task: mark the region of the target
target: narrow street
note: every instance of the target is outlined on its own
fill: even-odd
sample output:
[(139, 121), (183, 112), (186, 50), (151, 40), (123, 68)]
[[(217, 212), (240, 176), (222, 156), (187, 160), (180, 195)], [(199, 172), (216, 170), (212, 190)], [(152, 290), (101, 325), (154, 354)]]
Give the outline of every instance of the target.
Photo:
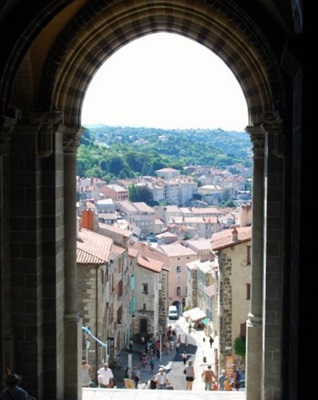
[[(124, 382), (125, 372), (128, 362), (128, 351), (124, 350), (119, 355), (116, 360), (116, 366), (113, 370), (117, 385), (117, 389), (95, 389), (87, 388), (83, 389), (83, 400), (117, 400), (134, 399), (138, 400), (145, 399), (149, 400), (156, 399), (176, 399), (177, 392), (179, 400), (209, 400), (212, 393), (204, 391), (204, 384), (201, 377), (203, 371), (207, 365), (212, 365), (212, 369), (215, 370), (214, 359), (214, 349), (210, 345), (204, 331), (197, 331), (193, 329), (188, 333), (188, 324), (182, 316), (178, 321), (171, 321), (170, 325), (175, 328), (177, 335), (181, 335), (182, 343), (178, 352), (174, 349), (168, 353), (163, 348), (161, 360), (156, 359), (155, 369), (152, 373), (149, 363), (150, 356), (148, 362), (145, 368), (141, 368), (140, 357), (145, 348), (140, 344), (135, 344), (132, 356), (132, 366), (138, 366), (141, 371), (141, 382), (146, 382), (155, 374), (156, 374), (161, 366), (166, 366), (170, 367), (166, 371), (168, 379), (172, 384), (175, 391), (173, 392), (166, 390), (162, 391), (158, 390), (138, 390), (124, 389)], [(185, 377), (183, 373), (184, 363), (181, 355), (185, 351), (187, 355), (187, 361), (192, 360), (195, 368), (196, 379), (194, 381), (192, 391), (185, 391)], [(217, 391), (213, 391), (213, 399), (218, 400), (220, 399), (245, 400), (245, 392), (242, 388), (240, 391), (225, 392)], [(186, 337), (189, 344), (186, 344)]]

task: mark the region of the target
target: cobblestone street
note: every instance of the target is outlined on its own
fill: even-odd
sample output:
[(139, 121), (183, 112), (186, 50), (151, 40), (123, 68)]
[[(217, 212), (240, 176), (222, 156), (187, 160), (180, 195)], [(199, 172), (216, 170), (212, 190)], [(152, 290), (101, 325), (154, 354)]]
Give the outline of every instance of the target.
[[(154, 371), (152, 371), (149, 363), (150, 359), (150, 355), (147, 355), (147, 364), (145, 368), (143, 368), (140, 360), (141, 355), (144, 351), (144, 346), (140, 344), (134, 344), (134, 351), (132, 354), (132, 366), (138, 366), (141, 372), (141, 382), (147, 382), (152, 376), (158, 372), (160, 366), (169, 366), (170, 368), (166, 370), (167, 375), (170, 381), (176, 390), (185, 390), (185, 380), (183, 372), (184, 364), (183, 365), (182, 353), (185, 352), (188, 356), (187, 361), (192, 359), (195, 365), (195, 361), (197, 348), (196, 340), (184, 330), (185, 324), (178, 321), (173, 323), (171, 322), (171, 326), (175, 328), (177, 335), (181, 334), (182, 342), (178, 353), (175, 348), (167, 354), (163, 345), (161, 359), (155, 358), (155, 364)], [(117, 358), (116, 363), (118, 369), (113, 369), (114, 376), (115, 376), (118, 388), (125, 386), (123, 380), (125, 376), (125, 371), (128, 364), (128, 359), (129, 351), (123, 350)], [(188, 340), (188, 345), (185, 344), (185, 340), (186, 336)]]
[[(187, 361), (192, 360), (195, 368), (196, 379), (193, 383), (193, 391), (204, 391), (204, 384), (201, 378), (201, 374), (207, 365), (211, 365), (215, 372), (214, 357), (214, 343), (211, 349), (207, 335), (206, 336), (204, 331), (191, 330), (190, 335), (188, 332), (188, 324), (183, 316), (176, 321), (170, 321), (170, 325), (176, 330), (177, 336), (181, 334), (182, 343), (178, 352), (174, 349), (167, 354), (163, 346), (162, 354), (160, 359), (155, 358), (155, 365), (153, 373), (149, 363), (151, 357), (147, 354), (147, 365), (143, 369), (140, 359), (142, 353), (144, 353), (144, 346), (140, 344), (134, 344), (133, 353), (129, 353), (129, 350), (122, 350), (116, 359), (116, 367), (112, 368), (113, 373), (115, 377), (117, 388), (124, 388), (124, 383), (125, 373), (128, 363), (128, 355), (132, 354), (132, 367), (138, 366), (141, 372), (141, 382), (148, 382), (154, 374), (156, 374), (161, 366), (166, 366), (170, 367), (166, 371), (168, 379), (172, 384), (175, 390), (185, 390), (185, 377), (183, 373), (184, 364), (181, 353), (186, 352), (187, 356)], [(186, 338), (189, 343), (185, 345)]]

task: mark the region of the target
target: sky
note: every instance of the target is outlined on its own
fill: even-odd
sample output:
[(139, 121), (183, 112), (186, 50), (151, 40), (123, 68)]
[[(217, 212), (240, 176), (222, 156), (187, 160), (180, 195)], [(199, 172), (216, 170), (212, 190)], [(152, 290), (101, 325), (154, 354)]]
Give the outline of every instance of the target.
[(99, 124), (114, 126), (147, 127), (166, 129), (217, 129), (243, 131), (248, 124), (248, 119), (246, 102), (241, 88), (233, 74), (223, 61), (210, 50), (194, 41), (176, 34), (162, 33), (156, 33), (135, 40), (117, 51), (101, 66), (93, 78), (85, 95), (82, 111), (82, 125)]

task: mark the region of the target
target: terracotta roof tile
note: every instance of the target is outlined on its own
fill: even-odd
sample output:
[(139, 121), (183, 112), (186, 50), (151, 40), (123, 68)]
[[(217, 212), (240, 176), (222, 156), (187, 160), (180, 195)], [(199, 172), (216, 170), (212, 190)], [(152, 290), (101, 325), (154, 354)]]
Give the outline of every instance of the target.
[(108, 230), (108, 231), (116, 233), (123, 235), (123, 237), (127, 237), (128, 238), (133, 235), (133, 232), (127, 229), (122, 229), (115, 226), (106, 224), (101, 222), (99, 222), (99, 227), (102, 229)]
[(115, 244), (113, 244), (111, 252), (110, 258), (113, 259), (117, 256), (121, 255), (122, 254), (126, 251), (126, 249), (122, 247)]
[(77, 263), (92, 263), (91, 260), (96, 260), (96, 264), (103, 264), (109, 261), (110, 257), (110, 253), (113, 245), (113, 240), (109, 238), (84, 228), (82, 228), (78, 235), (77, 242)]
[(138, 262), (139, 266), (143, 267), (154, 272), (160, 273), (159, 272), (161, 271), (163, 264), (162, 262), (155, 260), (143, 257), (144, 256), (138, 256)]
[(234, 242), (233, 243), (232, 236), (232, 229), (229, 229), (215, 233), (212, 235), (211, 242), (212, 250), (216, 250), (227, 247), (232, 246), (233, 244), (251, 240), (252, 234), (252, 229), (251, 225), (246, 227), (238, 227), (236, 228), (238, 233), (238, 240)]
[(162, 245), (159, 246), (162, 251), (163, 252), (170, 257), (184, 256), (197, 255), (197, 252), (189, 248), (184, 246), (181, 244), (176, 244), (172, 243), (174, 244)]

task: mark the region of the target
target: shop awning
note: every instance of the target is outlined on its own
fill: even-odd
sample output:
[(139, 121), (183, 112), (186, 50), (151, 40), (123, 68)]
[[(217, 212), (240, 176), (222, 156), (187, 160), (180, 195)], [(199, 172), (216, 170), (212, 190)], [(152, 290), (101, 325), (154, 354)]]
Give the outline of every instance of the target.
[(189, 318), (192, 322), (196, 322), (205, 318), (206, 318), (206, 314), (198, 307), (191, 309), (184, 312), (183, 315), (185, 318)]

